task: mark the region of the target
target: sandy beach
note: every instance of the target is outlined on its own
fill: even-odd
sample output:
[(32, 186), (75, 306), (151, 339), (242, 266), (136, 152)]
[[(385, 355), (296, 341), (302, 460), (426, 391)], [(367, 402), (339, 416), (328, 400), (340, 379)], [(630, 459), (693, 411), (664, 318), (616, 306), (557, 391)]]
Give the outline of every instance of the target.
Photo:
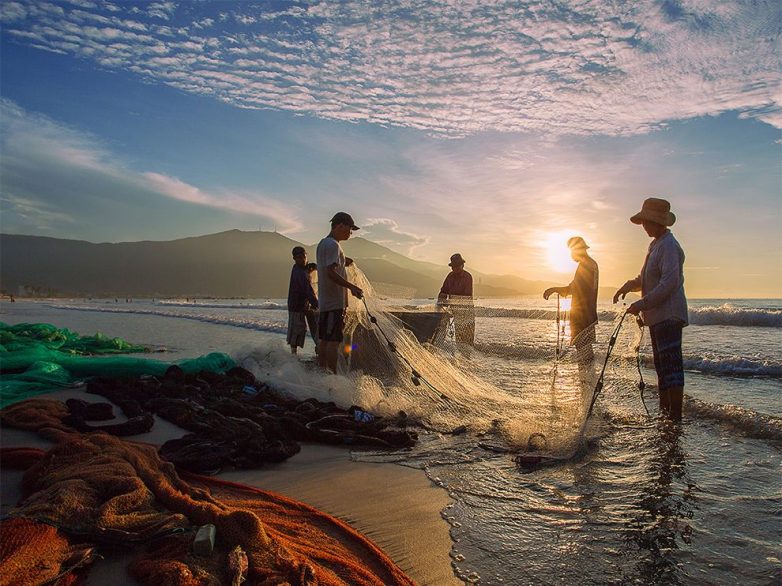
[[(391, 464), (376, 464), (351, 461), (348, 449), (310, 444), (302, 446), (302, 451), (285, 462), (254, 470), (230, 470), (219, 474), (218, 478), (268, 490), (299, 500), (337, 517), (364, 534), (385, 551), (404, 572), (421, 585), (461, 584), (452, 572), (449, 554), (452, 543), (447, 522), (439, 514), (449, 502), (448, 495), (430, 481), (422, 471)], [(97, 562), (89, 573), (88, 584), (135, 584), (132, 578), (122, 571), (129, 558), (128, 554), (118, 553)], [(47, 449), (52, 443), (31, 432), (3, 427), (0, 431), (0, 444), (4, 447), (35, 447)], [(0, 514), (6, 514), (20, 498), (19, 484), (23, 472), (3, 471), (0, 481)], [(155, 416), (155, 424), (150, 432), (125, 439), (159, 445), (170, 439), (181, 437), (186, 431)], [(52, 392), (38, 397), (60, 400), (76, 397), (93, 402), (106, 400), (75, 389)], [(117, 421), (124, 419), (120, 413)]]

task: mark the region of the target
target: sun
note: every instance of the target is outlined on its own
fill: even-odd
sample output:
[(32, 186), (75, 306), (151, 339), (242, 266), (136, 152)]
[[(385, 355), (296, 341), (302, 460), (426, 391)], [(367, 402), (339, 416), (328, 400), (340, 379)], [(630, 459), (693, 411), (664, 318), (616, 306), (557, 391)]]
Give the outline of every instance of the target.
[(549, 268), (554, 271), (560, 273), (569, 273), (574, 271), (576, 264), (572, 259), (569, 248), (567, 246), (567, 240), (577, 233), (571, 230), (563, 230), (555, 232), (550, 232), (544, 238), (543, 243)]

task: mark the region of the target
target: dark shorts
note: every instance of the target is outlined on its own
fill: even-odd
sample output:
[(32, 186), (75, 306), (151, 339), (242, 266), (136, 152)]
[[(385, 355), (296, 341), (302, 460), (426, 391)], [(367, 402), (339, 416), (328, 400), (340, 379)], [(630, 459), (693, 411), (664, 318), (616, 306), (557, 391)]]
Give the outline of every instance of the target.
[(659, 391), (665, 391), (672, 388), (684, 387), (683, 357), (682, 352), (682, 335), (683, 323), (678, 320), (667, 320), (649, 327), (650, 331), (655, 368), (657, 373)]
[(345, 316), (345, 309), (326, 311), (320, 313), (318, 328), (319, 339), (328, 342), (342, 342)]

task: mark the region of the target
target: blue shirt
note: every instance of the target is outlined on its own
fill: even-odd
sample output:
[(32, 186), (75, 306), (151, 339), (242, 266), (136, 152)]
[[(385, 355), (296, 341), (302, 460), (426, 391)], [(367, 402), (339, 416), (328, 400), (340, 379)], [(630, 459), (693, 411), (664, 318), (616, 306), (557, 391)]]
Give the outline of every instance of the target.
[(292, 269), (289, 288), (288, 299), (288, 310), (294, 312), (303, 312), (312, 309), (318, 309), (318, 301), (313, 288), (309, 270), (305, 267), (295, 264)]

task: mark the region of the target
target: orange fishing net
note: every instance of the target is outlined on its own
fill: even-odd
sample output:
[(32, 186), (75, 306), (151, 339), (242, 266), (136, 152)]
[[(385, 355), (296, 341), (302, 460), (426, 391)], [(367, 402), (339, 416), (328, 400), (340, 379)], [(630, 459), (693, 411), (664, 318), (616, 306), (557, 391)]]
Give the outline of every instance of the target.
[(52, 526), (27, 519), (13, 518), (3, 522), (0, 534), (0, 585), (26, 586), (54, 582), (59, 586), (69, 586), (79, 583), (80, 577), (76, 571), (93, 559), (93, 548), (87, 545), (73, 545), (68, 538)]
[[(103, 433), (69, 434), (27, 470), (22, 481), (23, 499), (10, 516), (48, 523), (62, 530), (51, 535), (30, 532), (40, 526), (3, 523), (0, 541), (17, 559), (59, 561), (63, 572), (72, 556), (66, 556), (68, 543), (57, 543), (64, 533), (93, 543), (147, 541), (147, 552), (132, 562), (129, 571), (146, 584), (198, 585), (239, 584), (245, 575), (248, 584), (367, 584), (412, 584), (411, 580), (373, 543), (340, 521), (303, 504), (272, 493), (204, 477), (188, 475), (189, 483), (178, 476), (171, 464), (161, 460), (154, 447), (123, 441)], [(210, 523), (216, 526), (217, 538), (213, 556), (200, 558), (191, 553), (192, 533), (174, 533)], [(31, 450), (3, 449), (3, 462), (31, 460)], [(0, 583), (15, 583), (2, 573)]]

